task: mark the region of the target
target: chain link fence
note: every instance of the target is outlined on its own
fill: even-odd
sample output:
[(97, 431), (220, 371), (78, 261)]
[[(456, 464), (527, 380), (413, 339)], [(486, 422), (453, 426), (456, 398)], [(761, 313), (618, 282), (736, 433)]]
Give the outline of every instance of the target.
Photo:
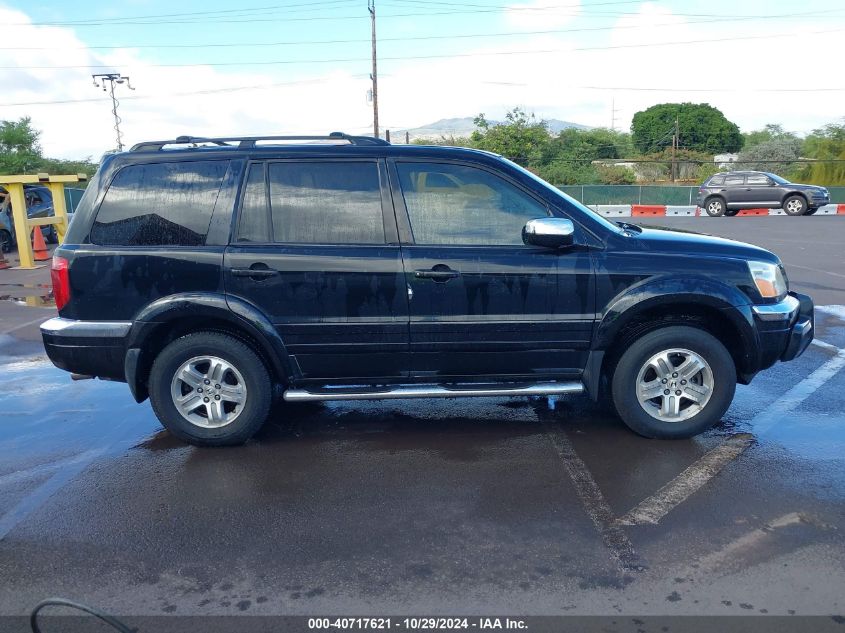
[[(557, 188), (586, 205), (613, 204), (679, 205), (695, 205), (697, 196), (698, 186), (629, 185), (564, 185)], [(845, 204), (845, 187), (829, 187), (831, 203)]]

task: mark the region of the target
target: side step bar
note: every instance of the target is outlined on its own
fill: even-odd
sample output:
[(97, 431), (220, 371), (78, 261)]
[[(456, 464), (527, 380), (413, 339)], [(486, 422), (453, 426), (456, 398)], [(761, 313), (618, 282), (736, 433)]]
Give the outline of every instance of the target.
[(330, 387), (312, 391), (301, 389), (287, 389), (283, 395), (285, 401), (292, 402), (317, 401), (396, 399), (453, 397), (539, 396), (546, 395), (579, 394), (585, 390), (582, 382), (572, 382), (540, 383), (527, 385), (495, 386), (484, 387), (468, 385), (464, 386), (420, 385), (401, 385), (378, 388), (347, 389)]

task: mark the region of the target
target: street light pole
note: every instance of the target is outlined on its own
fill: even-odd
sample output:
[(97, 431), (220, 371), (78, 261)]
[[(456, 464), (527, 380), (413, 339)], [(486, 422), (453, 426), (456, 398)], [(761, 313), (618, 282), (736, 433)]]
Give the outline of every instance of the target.
[[(122, 135), (120, 128), (121, 119), (118, 114), (118, 108), (119, 102), (115, 95), (115, 84), (125, 84), (130, 90), (134, 90), (130, 83), (130, 78), (119, 73), (101, 73), (92, 75), (93, 82), (96, 87), (102, 87), (103, 92), (109, 92), (112, 102), (112, 112), (114, 119), (114, 126), (116, 137), (118, 151), (123, 151)], [(109, 88), (105, 87), (108, 82)]]

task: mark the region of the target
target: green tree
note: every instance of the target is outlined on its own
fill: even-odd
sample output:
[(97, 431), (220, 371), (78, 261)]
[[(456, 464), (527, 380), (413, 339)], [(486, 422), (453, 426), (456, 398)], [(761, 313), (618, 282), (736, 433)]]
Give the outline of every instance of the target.
[(30, 117), (23, 117), (16, 121), (0, 120), (0, 173), (7, 174), (14, 174), (30, 172), (38, 168), (41, 160), (41, 149), (39, 143), (40, 132), (32, 128)]
[(679, 103), (667, 103), (656, 105), (635, 114), (631, 125), (633, 144), (639, 152), (646, 154), (671, 145), (677, 118), (679, 133), (679, 146), (686, 149), (711, 153), (734, 152), (741, 148), (743, 139), (737, 125), (727, 119), (722, 112), (708, 104)]
[(497, 153), (506, 157), (523, 166), (536, 162), (551, 139), (547, 125), (544, 120), (537, 120), (534, 114), (529, 114), (517, 107), (507, 113), (505, 123), (498, 125), (491, 125), (483, 113), (474, 118), (474, 122), (478, 129), (471, 134), (470, 141), (473, 147)]
[(39, 143), (40, 131), (33, 128), (29, 117), (23, 117), (16, 121), (0, 121), (0, 174), (19, 174), (39, 172), (44, 172), (52, 174), (75, 174), (84, 173), (90, 177), (95, 173), (97, 166), (90, 157), (77, 161), (46, 158), (42, 156), (42, 151)]
[(736, 164), (736, 168), (765, 171), (780, 174), (789, 174), (794, 171), (801, 147), (801, 140), (784, 138), (782, 139), (765, 141), (741, 152)]
[(790, 140), (799, 141), (798, 136), (794, 133), (785, 131), (782, 125), (778, 124), (766, 124), (763, 129), (743, 134), (743, 149), (748, 150), (764, 142), (776, 140)]
[(815, 130), (803, 140), (802, 153), (805, 157), (820, 160), (824, 162), (806, 164), (796, 171), (796, 177), (804, 182), (829, 186), (845, 185), (845, 118), (842, 123), (832, 123)]

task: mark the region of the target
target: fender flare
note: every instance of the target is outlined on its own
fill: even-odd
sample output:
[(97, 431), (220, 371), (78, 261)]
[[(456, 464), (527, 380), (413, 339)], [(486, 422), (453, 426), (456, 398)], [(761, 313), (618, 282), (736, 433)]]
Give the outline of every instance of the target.
[(720, 311), (736, 331), (742, 344), (740, 370), (754, 372), (758, 364), (759, 343), (749, 299), (737, 288), (702, 275), (680, 277), (670, 276), (650, 279), (628, 288), (608, 302), (608, 307), (597, 324), (592, 349), (606, 351), (620, 331), (642, 312), (662, 305), (669, 306), (673, 304), (691, 304)]
[(204, 317), (221, 320), (246, 333), (260, 345), (262, 354), (271, 364), (271, 371), (286, 380), (294, 379), (296, 375), (296, 365), (292, 360), (280, 335), (268, 318), (255, 306), (241, 299), (226, 296), (220, 293), (181, 293), (160, 298), (147, 306), (137, 314), (127, 337), (125, 364), (125, 374), (135, 399), (142, 402), (147, 396), (139, 369), (143, 350), (150, 335), (163, 324), (185, 318), (197, 318), (200, 325)]

